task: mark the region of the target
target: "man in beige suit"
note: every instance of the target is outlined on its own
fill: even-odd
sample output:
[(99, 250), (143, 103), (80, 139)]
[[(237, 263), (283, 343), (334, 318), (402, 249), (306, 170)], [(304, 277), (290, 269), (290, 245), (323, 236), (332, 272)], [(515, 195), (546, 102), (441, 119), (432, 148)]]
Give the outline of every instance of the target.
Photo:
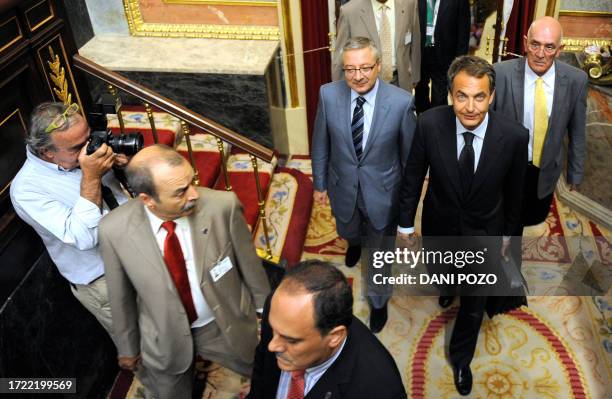
[(144, 149), (133, 157), (127, 169), (128, 181), (139, 197), (116, 209), (103, 219), (100, 226), (100, 246), (105, 265), (119, 364), (123, 368), (136, 371), (150, 395), (158, 399), (191, 399), (194, 351), (204, 358), (218, 363), (243, 375), (250, 375), (257, 339), (256, 309), (261, 311), (270, 289), (264, 270), (255, 252), (239, 201), (233, 193), (197, 188), (192, 183), (194, 174), (190, 165), (180, 154), (167, 147), (156, 145)]
[(382, 68), (380, 77), (384, 80), (411, 92), (420, 79), (421, 52), (420, 48), (421, 32), (419, 25), (417, 0), (352, 0), (341, 7), (337, 27), (336, 43), (332, 63), (332, 77), (334, 81), (344, 79), (342, 53), (342, 49), (350, 37), (366, 37), (374, 41), (376, 47), (381, 50)]

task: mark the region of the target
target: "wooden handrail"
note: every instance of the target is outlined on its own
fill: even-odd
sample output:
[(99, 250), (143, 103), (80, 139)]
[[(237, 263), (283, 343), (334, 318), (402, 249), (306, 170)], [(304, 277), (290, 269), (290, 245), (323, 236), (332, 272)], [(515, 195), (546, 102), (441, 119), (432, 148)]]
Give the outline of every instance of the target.
[(238, 148), (267, 162), (271, 162), (273, 158), (274, 154), (273, 150), (259, 144), (183, 106), (116, 73), (101, 66), (86, 58), (76, 54), (73, 58), (75, 67), (100, 79), (142, 100), (147, 103), (160, 109), (227, 142)]

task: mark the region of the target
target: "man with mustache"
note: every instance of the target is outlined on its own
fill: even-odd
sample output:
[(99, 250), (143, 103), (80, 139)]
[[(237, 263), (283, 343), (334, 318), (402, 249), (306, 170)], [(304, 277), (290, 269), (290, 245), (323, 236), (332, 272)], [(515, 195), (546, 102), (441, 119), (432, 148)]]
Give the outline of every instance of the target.
[(130, 162), (126, 171), (128, 180), (138, 197), (110, 213), (100, 224), (100, 244), (105, 266), (119, 362), (120, 367), (137, 372), (147, 391), (146, 395), (161, 399), (191, 398), (194, 350), (202, 357), (246, 376), (250, 375), (257, 339), (256, 308), (260, 313), (270, 289), (265, 272), (257, 255), (238, 200), (233, 193), (194, 187), (194, 172), (189, 163), (173, 149), (159, 144), (141, 150)]
[(373, 399), (406, 399), (406, 394), (398, 369), (392, 356), (376, 337), (352, 312), (353, 299), (351, 287), (343, 274), (331, 264), (316, 260), (302, 262), (288, 271), (277, 289), (266, 303), (262, 320), (261, 341), (257, 348), (249, 395), (249, 399)]

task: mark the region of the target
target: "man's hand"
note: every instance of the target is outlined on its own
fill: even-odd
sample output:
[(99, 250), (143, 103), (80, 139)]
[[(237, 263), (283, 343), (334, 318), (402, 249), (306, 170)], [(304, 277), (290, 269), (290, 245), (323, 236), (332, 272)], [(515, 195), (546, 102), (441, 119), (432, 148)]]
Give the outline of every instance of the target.
[(132, 371), (137, 371), (138, 368), (141, 362), (141, 357), (142, 356), (138, 355), (133, 357), (127, 356), (118, 356), (118, 364), (120, 368)]
[(84, 178), (100, 179), (103, 175), (111, 169), (115, 161), (116, 156), (110, 147), (104, 143), (92, 154), (87, 156), (87, 146), (84, 146), (81, 150), (78, 157), (79, 164), (83, 173)]
[(122, 168), (128, 165), (129, 159), (126, 154), (117, 153), (115, 156), (114, 164), (113, 166), (121, 168)]
[(315, 190), (313, 194), (314, 202), (320, 205), (328, 205), (329, 201), (328, 194), (327, 196), (327, 191), (317, 191)]
[(418, 236), (416, 232), (411, 233), (407, 234), (398, 232), (397, 236), (399, 239), (400, 245), (405, 248), (411, 249), (415, 249), (417, 242), (417, 238)]
[(510, 243), (510, 239), (506, 240), (507, 239), (503, 239), (501, 249), (501, 256), (503, 259), (507, 259), (508, 247), (509, 249)]
[(86, 150), (87, 146), (83, 147), (80, 152), (78, 158), (82, 173), (80, 196), (96, 204), (100, 209), (102, 205), (101, 184), (102, 176), (112, 168), (115, 160), (115, 155), (110, 147), (103, 143), (93, 154), (87, 155)]

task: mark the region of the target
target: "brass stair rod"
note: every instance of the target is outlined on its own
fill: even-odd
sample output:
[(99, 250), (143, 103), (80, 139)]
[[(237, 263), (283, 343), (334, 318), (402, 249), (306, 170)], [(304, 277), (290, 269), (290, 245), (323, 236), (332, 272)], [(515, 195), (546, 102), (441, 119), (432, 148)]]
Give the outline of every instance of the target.
[(150, 124), (154, 141), (155, 144), (158, 144), (159, 141), (154, 119), (153, 113), (151, 108), (149, 104), (145, 102), (144, 104), (145, 108)]
[(273, 259), (273, 257), (269, 239), (268, 228), (266, 216), (265, 211), (265, 203), (259, 179), (259, 174), (258, 170), (257, 159), (254, 155), (250, 155), (250, 156), (254, 171), (258, 198), (258, 203), (260, 219), (263, 227), (264, 232), (265, 246), (266, 244), (265, 253), (265, 259), (269, 260)]
[(185, 122), (181, 120), (180, 123), (182, 127), (183, 133), (184, 134), (188, 149), (188, 154), (190, 163), (194, 171), (194, 179), (193, 181), (195, 185), (199, 185), (200, 183), (199, 177), (199, 173), (195, 165), (191, 143), (190, 138), (190, 130), (189, 125)]
[(226, 190), (231, 192), (232, 188), (227, 169), (225, 154), (223, 142), (220, 138), (216, 138), (216, 140), (221, 159), (221, 166), (223, 174)]
[(121, 134), (125, 134), (125, 127), (121, 111), (122, 104), (121, 99), (116, 88), (112, 85), (108, 84), (107, 88), (110, 94), (114, 97), (115, 101), (115, 110), (118, 120)]

